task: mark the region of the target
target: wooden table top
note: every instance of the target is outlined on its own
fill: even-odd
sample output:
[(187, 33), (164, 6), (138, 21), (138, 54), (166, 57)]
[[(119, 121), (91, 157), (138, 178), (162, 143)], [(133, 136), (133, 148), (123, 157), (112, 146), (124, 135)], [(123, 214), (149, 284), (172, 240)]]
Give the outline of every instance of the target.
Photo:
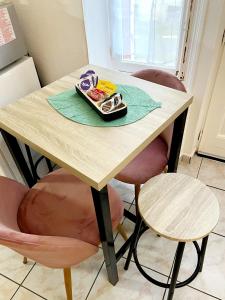
[(202, 238), (208, 235), (214, 228), (218, 222), (219, 218), (219, 204), (217, 199), (213, 192), (203, 183), (197, 179), (183, 174), (173, 173), (169, 173), (156, 176), (145, 183), (140, 192), (138, 202), (139, 210), (146, 224), (157, 233), (169, 239), (183, 242), (194, 241)]
[[(112, 178), (124, 167), (173, 121), (180, 114), (192, 103), (192, 97), (188, 94), (139, 79), (133, 77), (123, 73), (106, 69), (92, 65), (88, 65), (52, 83), (1, 109), (0, 110), (0, 127), (31, 147), (38, 152), (69, 171), (90, 185), (98, 190), (102, 189), (107, 183)], [(67, 119), (54, 110), (48, 103), (47, 98), (48, 96), (57, 94), (68, 89), (74, 88), (74, 84), (79, 80), (80, 75), (89, 69), (94, 69), (100, 78), (113, 81), (115, 83), (126, 84), (136, 86), (142, 89), (151, 95), (154, 100), (162, 102), (162, 108), (155, 110), (142, 119), (132, 124), (119, 127), (93, 127), (82, 125)]]

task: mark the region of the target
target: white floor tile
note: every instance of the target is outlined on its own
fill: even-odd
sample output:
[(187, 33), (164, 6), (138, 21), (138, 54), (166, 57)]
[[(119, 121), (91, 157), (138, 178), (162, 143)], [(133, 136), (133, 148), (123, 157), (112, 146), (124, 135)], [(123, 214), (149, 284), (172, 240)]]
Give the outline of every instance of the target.
[(220, 188), (225, 190), (225, 163), (218, 161), (205, 158), (203, 158), (198, 178), (201, 180), (205, 183), (213, 187), (215, 187)]
[[(184, 287), (176, 289), (175, 290), (173, 298), (173, 300), (215, 300), (215, 298), (203, 293), (192, 288), (187, 286)], [(168, 291), (167, 289), (164, 299), (166, 300), (168, 295)]]
[(17, 289), (18, 287), (18, 285), (6, 278), (0, 275), (0, 300), (10, 300), (13, 295)]
[(179, 161), (178, 170), (177, 172), (180, 173), (188, 175), (193, 177), (197, 177), (199, 169), (201, 164), (202, 158), (196, 155), (194, 156), (193, 156), (190, 162), (184, 159)]
[(13, 300), (39, 300), (44, 299), (31, 292), (22, 287), (18, 289), (18, 291), (13, 298)]
[[(217, 297), (221, 299), (225, 299), (225, 238), (212, 233), (209, 238), (205, 259), (203, 270), (195, 279), (190, 285), (213, 296)], [(194, 247), (193, 248), (189, 242), (186, 248), (184, 259), (183, 257), (180, 273), (177, 280), (183, 280), (190, 276), (193, 271), (196, 264), (196, 255)]]
[(34, 263), (34, 262), (30, 260), (29, 259), (27, 265), (23, 264), (23, 256), (8, 248), (1, 245), (0, 246), (0, 273), (19, 283), (21, 283), (30, 270)]
[[(106, 273), (104, 265), (94, 285), (88, 298), (88, 300), (109, 300), (113, 299), (130, 300), (161, 300), (164, 292), (164, 289), (152, 284), (143, 277), (138, 270), (134, 263), (131, 263), (128, 272), (123, 269), (124, 264), (124, 260), (122, 258), (118, 264), (119, 277), (120, 279), (116, 286), (112, 286), (107, 280)], [(154, 273), (155, 278), (162, 281), (166, 278), (156, 273)]]
[[(26, 279), (23, 285), (33, 291), (49, 300), (65, 300), (65, 293), (63, 275), (63, 271), (60, 269), (51, 269), (37, 264)], [(84, 300), (86, 297), (99, 270), (102, 264), (103, 260), (103, 255), (101, 249), (96, 255), (91, 257), (87, 260), (77, 266), (73, 267), (72, 272), (73, 291), (73, 295), (74, 299), (79, 300)]]

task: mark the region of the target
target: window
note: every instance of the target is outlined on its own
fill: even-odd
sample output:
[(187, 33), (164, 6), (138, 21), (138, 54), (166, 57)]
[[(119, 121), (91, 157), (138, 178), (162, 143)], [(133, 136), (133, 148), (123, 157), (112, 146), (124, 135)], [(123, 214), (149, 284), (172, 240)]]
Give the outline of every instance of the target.
[(83, 0), (83, 7), (88, 48), (89, 62), (95, 64), (105, 67), (130, 72), (150, 67), (164, 69), (175, 73), (179, 70), (179, 77), (183, 78), (185, 69), (184, 58), (186, 51), (187, 39), (191, 13), (194, 0), (96, 0), (95, 2), (88, 0)]
[(184, 40), (186, 19), (187, 0), (109, 0), (109, 20), (111, 35), (111, 55), (114, 62), (121, 69), (126, 69), (129, 64), (144, 65), (171, 70), (175, 72), (178, 68), (181, 54), (183, 47), (182, 45)]

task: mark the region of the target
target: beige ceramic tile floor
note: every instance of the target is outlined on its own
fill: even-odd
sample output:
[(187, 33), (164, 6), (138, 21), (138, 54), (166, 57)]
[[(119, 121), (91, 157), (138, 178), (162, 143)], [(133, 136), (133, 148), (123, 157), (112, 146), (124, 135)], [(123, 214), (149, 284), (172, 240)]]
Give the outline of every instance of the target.
[[(180, 162), (178, 171), (199, 178), (209, 186), (216, 195), (220, 203), (221, 213), (219, 223), (210, 237), (206, 255), (205, 264), (202, 273), (188, 286), (175, 290), (174, 300), (202, 300), (225, 299), (225, 164), (215, 161), (195, 156), (192, 160), (190, 164), (183, 161)], [(101, 248), (98, 253), (72, 270), (74, 299), (77, 300), (92, 300), (96, 299), (105, 300), (117, 299), (122, 300), (148, 300), (161, 300), (165, 299), (168, 291), (152, 284), (142, 277), (133, 261), (132, 262), (128, 271), (124, 271), (123, 267), (125, 262), (126, 255), (122, 258), (118, 264), (119, 275), (120, 279), (119, 283), (114, 287), (108, 283)], [(54, 300), (61, 300), (66, 299), (63, 282), (63, 274), (61, 270), (52, 270), (30, 261), (27, 265), (23, 265), (21, 256), (1, 246), (0, 247), (0, 300), (39, 300), (43, 299)], [(171, 270), (171, 265), (176, 247), (176, 243), (156, 236), (153, 232), (147, 231), (141, 238), (138, 247), (138, 254), (140, 262), (147, 272), (159, 280), (166, 282)], [(191, 274), (196, 262), (196, 255), (194, 250), (192, 244), (188, 244), (185, 250), (184, 258), (182, 264), (180, 274), (178, 279), (182, 280)], [(113, 180), (112, 184), (118, 191), (125, 202), (126, 208), (133, 212), (136, 210), (133, 204), (133, 187)], [(124, 219), (124, 225), (128, 233), (132, 232), (134, 226), (128, 219)], [(116, 249), (120, 247), (123, 241), (118, 234), (115, 241)]]

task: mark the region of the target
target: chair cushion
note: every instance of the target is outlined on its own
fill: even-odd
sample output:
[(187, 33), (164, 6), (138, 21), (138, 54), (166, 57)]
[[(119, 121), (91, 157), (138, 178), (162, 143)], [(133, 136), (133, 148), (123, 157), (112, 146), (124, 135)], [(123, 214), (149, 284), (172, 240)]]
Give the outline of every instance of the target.
[(120, 180), (120, 181), (132, 184), (143, 184), (152, 177), (158, 175), (163, 171), (167, 164), (168, 160), (167, 155), (168, 149), (167, 145), (163, 139), (159, 136), (153, 141), (134, 159), (116, 176), (116, 179)]
[[(22, 232), (31, 234), (55, 236), (60, 236), (76, 238), (95, 245), (99, 245), (99, 234), (91, 192), (91, 188), (80, 180), (63, 169), (59, 169), (46, 176), (35, 185), (26, 195), (22, 201), (18, 210), (18, 224)], [(119, 223), (123, 215), (123, 203), (116, 192), (112, 187), (108, 186), (111, 215), (113, 226), (114, 229)]]
[(132, 76), (148, 81), (161, 85), (174, 89), (186, 92), (185, 86), (183, 84), (176, 76), (172, 74), (162, 70), (154, 69), (145, 69), (132, 74)]

